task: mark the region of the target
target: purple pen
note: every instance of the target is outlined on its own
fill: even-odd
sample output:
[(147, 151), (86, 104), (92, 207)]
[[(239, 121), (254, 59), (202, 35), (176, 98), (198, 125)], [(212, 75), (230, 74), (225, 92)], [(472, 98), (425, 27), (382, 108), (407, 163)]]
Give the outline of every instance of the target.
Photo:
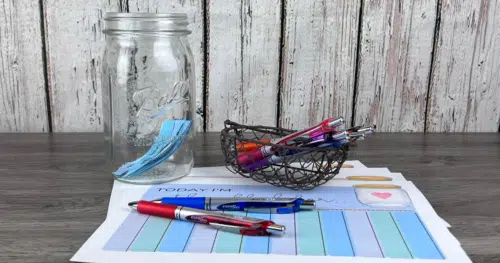
[[(247, 165), (244, 167), (249, 171), (254, 171), (254, 170), (274, 164), (283, 162), (286, 158), (294, 158), (309, 154), (312, 152), (310, 151), (303, 151), (301, 152), (296, 152), (289, 155), (283, 156), (281, 156), (273, 155), (263, 159)], [(343, 145), (345, 139), (339, 139), (339, 141), (331, 141), (323, 143), (317, 146), (322, 148), (333, 147), (337, 148)]]

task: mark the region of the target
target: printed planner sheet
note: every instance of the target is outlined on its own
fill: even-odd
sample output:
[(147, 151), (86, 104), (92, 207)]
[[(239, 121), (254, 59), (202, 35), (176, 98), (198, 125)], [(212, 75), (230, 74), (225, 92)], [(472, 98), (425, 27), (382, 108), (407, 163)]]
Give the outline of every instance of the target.
[[(71, 260), (81, 262), (163, 262), (167, 261), (192, 262), (201, 261), (211, 263), (243, 263), (268, 262), (272, 260), (285, 260), (289, 263), (302, 263), (312, 259), (314, 263), (328, 262), (348, 262), (375, 263), (379, 262), (414, 263), (442, 263), (471, 262), (456, 239), (422, 194), (412, 183), (407, 181), (369, 182), (342, 180), (333, 181), (309, 191), (295, 191), (234, 177), (211, 178), (192, 176), (173, 183), (149, 186), (137, 186), (115, 182), (106, 220), (84, 244)], [(205, 225), (145, 215), (129, 208), (126, 204), (131, 201), (157, 199), (162, 197), (293, 197), (316, 200), (317, 209), (288, 214), (231, 212), (238, 215), (272, 220), (276, 223), (287, 226), (283, 236), (246, 236), (213, 228)]]
[(417, 214), (405, 190), (401, 189), (378, 189), (347, 187), (322, 187), (317, 190), (299, 195), (292, 191), (281, 190), (279, 194), (274, 193), (277, 189), (271, 186), (203, 185), (173, 185), (152, 187), (142, 199), (150, 200), (162, 197), (197, 196), (226, 197), (251, 197), (255, 196), (278, 197), (297, 197), (317, 199), (317, 210), (286, 214), (231, 212), (238, 215), (272, 220), (286, 226), (286, 234), (282, 236), (260, 237), (248, 236), (220, 231), (205, 225), (145, 215), (132, 211), (104, 246), (104, 250), (144, 252), (230, 253), (332, 256), (357, 256), (379, 258), (405, 258), (444, 259), (443, 255)]

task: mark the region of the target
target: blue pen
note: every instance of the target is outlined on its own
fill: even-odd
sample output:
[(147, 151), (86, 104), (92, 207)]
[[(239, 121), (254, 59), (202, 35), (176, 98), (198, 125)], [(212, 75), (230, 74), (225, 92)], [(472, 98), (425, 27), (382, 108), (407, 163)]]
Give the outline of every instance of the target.
[(180, 206), (213, 211), (244, 211), (258, 213), (264, 213), (285, 214), (297, 212), (301, 210), (310, 210), (315, 209), (315, 200), (307, 200), (300, 198), (227, 198), (205, 197), (166, 197), (151, 201), (153, 202)]

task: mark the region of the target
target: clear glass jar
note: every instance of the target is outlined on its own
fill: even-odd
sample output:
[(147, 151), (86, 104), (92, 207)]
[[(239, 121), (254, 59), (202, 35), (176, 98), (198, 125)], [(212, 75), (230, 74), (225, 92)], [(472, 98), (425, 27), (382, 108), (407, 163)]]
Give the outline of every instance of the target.
[(142, 184), (162, 183), (188, 175), (194, 163), (195, 110), (195, 82), (193, 58), (187, 39), (190, 33), (186, 14), (113, 13), (107, 13), (104, 19), (105, 25), (106, 44), (102, 61), (102, 79), (104, 132), (107, 143), (107, 159), (115, 179), (126, 182)]

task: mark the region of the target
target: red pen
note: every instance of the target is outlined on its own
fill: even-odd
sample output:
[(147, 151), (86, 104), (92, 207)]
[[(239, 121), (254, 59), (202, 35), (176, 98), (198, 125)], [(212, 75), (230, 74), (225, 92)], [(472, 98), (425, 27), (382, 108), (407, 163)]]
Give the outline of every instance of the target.
[[(335, 120), (332, 118), (328, 118), (319, 124), (304, 130), (294, 133), (282, 138), (277, 139), (272, 143), (279, 144), (287, 144), (295, 139), (299, 138), (312, 138), (321, 134), (333, 131), (339, 126), (343, 124), (344, 122), (343, 118), (339, 118)], [(272, 146), (265, 146), (258, 149), (239, 155), (237, 159), (239, 165), (246, 165), (263, 159), (274, 154), (275, 150)]]
[(209, 225), (218, 229), (237, 233), (245, 235), (258, 236), (267, 236), (273, 234), (280, 234), (285, 232), (285, 226), (276, 224), (272, 221), (234, 215), (185, 207), (168, 204), (159, 203), (147, 201), (129, 202), (129, 207), (138, 211), (139, 213), (173, 219), (180, 220)]

